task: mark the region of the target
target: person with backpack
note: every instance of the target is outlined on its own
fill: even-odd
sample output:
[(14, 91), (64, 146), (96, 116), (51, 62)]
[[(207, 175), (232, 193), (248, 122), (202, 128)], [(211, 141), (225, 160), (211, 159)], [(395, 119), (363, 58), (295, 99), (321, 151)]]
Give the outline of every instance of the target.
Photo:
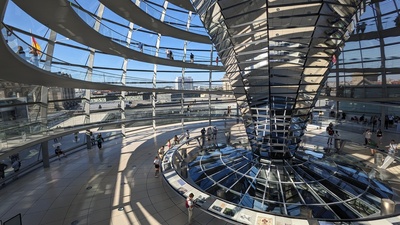
[(104, 140), (101, 134), (98, 134), (97, 137), (97, 145), (100, 150), (102, 148), (102, 144), (104, 141)]
[(326, 131), (328, 135), (328, 139), (327, 143), (328, 145), (332, 145), (332, 141), (334, 140), (334, 132), (333, 125), (331, 122), (328, 127), (327, 126)]
[(18, 160), (19, 161), (14, 161), (14, 164), (13, 162), (12, 166), (14, 170), (14, 172), (18, 172), (21, 166), (21, 162)]
[(186, 200), (186, 201), (185, 205), (188, 210), (188, 223), (191, 224), (192, 216), (193, 212), (193, 208), (195, 204), (195, 202), (193, 198), (194, 198), (194, 194), (192, 193), (191, 192)]

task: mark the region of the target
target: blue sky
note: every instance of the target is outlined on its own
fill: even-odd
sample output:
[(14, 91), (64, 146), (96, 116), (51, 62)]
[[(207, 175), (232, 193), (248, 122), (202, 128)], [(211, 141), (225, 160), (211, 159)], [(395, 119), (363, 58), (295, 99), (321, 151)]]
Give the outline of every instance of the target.
[[(32, 18), (10, 1), (5, 14), (4, 21), (7, 24), (43, 37), (48, 37), (50, 32), (48, 28)], [(82, 50), (60, 45), (56, 42), (61, 42), (86, 49), (89, 48), (57, 34), (54, 57), (73, 64), (86, 65), (89, 54), (88, 50)], [(104, 80), (107, 74), (111, 73), (115, 75), (115, 82), (122, 73), (121, 67), (122, 67), (123, 58), (99, 53), (95, 54), (94, 66), (109, 67), (114, 70), (101, 70), (97, 69), (98, 76), (94, 76), (94, 79)], [(125, 39), (127, 32), (125, 27), (116, 25), (108, 22), (103, 22), (99, 32), (107, 36), (119, 39)], [(155, 46), (158, 35), (141, 32), (146, 29), (135, 25), (132, 39), (133, 43), (138, 41), (146, 45)], [(206, 50), (208, 51), (188, 51), (186, 59), (189, 60), (189, 54), (192, 52), (195, 56), (195, 60), (209, 61), (211, 45), (188, 42), (187, 49), (193, 49)], [(177, 71), (175, 72), (160, 72), (156, 75), (158, 80), (173, 81), (176, 76), (181, 76), (182, 72), (182, 68), (157, 65), (158, 70)], [(184, 41), (169, 37), (163, 36), (161, 39), (161, 47), (174, 48), (183, 49)], [(128, 68), (134, 70), (153, 70), (154, 65), (133, 60), (129, 60)], [(54, 72), (61, 71), (71, 73), (83, 80), (86, 70), (78, 67), (70, 68), (65, 68), (53, 67)], [(190, 76), (196, 81), (207, 81), (209, 76), (209, 71), (203, 71), (195, 73), (189, 73), (192, 71), (199, 71), (192, 69), (186, 69), (187, 73), (185, 76)], [(106, 8), (103, 17), (113, 21), (117, 21), (126, 27), (130, 23)], [(151, 80), (153, 72), (128, 72), (128, 76), (135, 80)], [(175, 12), (167, 9), (167, 13), (174, 13), (174, 18), (166, 16), (166, 21), (177, 22), (187, 21), (187, 14)], [(99, 3), (98, 1), (87, 1), (79, 0), (78, 2), (86, 9), (95, 13)], [(141, 8), (155, 17), (159, 17), (159, 13), (153, 6), (142, 4)], [(220, 80), (223, 76), (223, 72), (212, 72), (213, 80)], [(197, 16), (192, 16), (192, 25), (203, 26)], [(89, 25), (94, 21), (91, 17), (78, 13)], [(30, 35), (16, 34), (26, 42), (30, 43)], [(47, 45), (46, 41), (37, 39), (43, 50), (45, 50)], [(204, 28), (194, 28), (193, 32), (205, 34)], [(176, 58), (182, 59), (182, 54), (178, 50), (174, 51)], [(19, 41), (17, 44), (23, 46), (26, 52), (28, 52), (28, 46)], [(165, 50), (160, 50), (159, 57), (166, 57)], [(155, 54), (150, 52), (151, 47), (145, 47), (144, 52), (150, 54)], [(168, 7), (178, 8), (170, 3)], [(213, 61), (217, 55), (214, 50)], [(157, 2), (162, 5), (162, 0)], [(76, 72), (71, 71), (80, 71), (80, 73)]]
[[(380, 68), (380, 55), (379, 40), (366, 40), (359, 42), (350, 42), (346, 43), (343, 54), (339, 57), (339, 61), (345, 58), (347, 62), (354, 62), (356, 63), (346, 65), (346, 68), (356, 67), (375, 68)], [(20, 9), (10, 0), (5, 16), (4, 22), (8, 24), (44, 37), (48, 37), (49, 33), (49, 29), (32, 18)], [(69, 63), (82, 65), (86, 65), (89, 54), (86, 47), (72, 40), (67, 39), (61, 35), (57, 35), (57, 42), (62, 42), (76, 46), (81, 47), (86, 50), (81, 50), (56, 44), (54, 56)], [(119, 77), (122, 73), (121, 69), (123, 58), (100, 53), (96, 53), (95, 58), (94, 67), (109, 67), (113, 70), (97, 69), (95, 79), (101, 81), (105, 81), (109, 74), (113, 74), (114, 79), (109, 78), (110, 81), (118, 81)], [(104, 35), (115, 38), (124, 39), (127, 33), (126, 26), (130, 23), (106, 8), (103, 17), (118, 22), (125, 26), (120, 26), (104, 21), (100, 31)], [(397, 11), (400, 4), (400, 0), (388, 0), (380, 3), (380, 9), (383, 16), (382, 20), (384, 30), (395, 27), (394, 18), (400, 14)], [(396, 59), (400, 43), (400, 37), (389, 37), (384, 40), (386, 44), (395, 43), (394, 45), (389, 45), (385, 47), (386, 61), (386, 67), (399, 67), (400, 63), (400, 59)], [(155, 46), (157, 35), (143, 32), (145, 29), (135, 25), (132, 39), (135, 42), (139, 41), (146, 45)], [(186, 59), (189, 60), (189, 54), (192, 52), (195, 54), (195, 60), (210, 60), (210, 53), (211, 45), (188, 42), (187, 49), (195, 49), (208, 50), (203, 52), (198, 51), (188, 51)], [(174, 81), (176, 76), (181, 76), (182, 68), (178, 68), (160, 65), (157, 66), (158, 70), (177, 71), (175, 72), (158, 72), (157, 79), (161, 81)], [(376, 31), (375, 11), (372, 6), (367, 6), (366, 12), (361, 17), (367, 25), (365, 32)], [(177, 39), (163, 36), (161, 40), (161, 47), (174, 48), (178, 48), (182, 49), (184, 45), (184, 41)], [(165, 21), (182, 23), (187, 20), (187, 13), (176, 12), (168, 9), (167, 14), (174, 17), (166, 17)], [(129, 60), (128, 68), (134, 70), (153, 70), (154, 65), (133, 60)], [(190, 73), (194, 69), (186, 69), (186, 76), (190, 76), (196, 81), (207, 81), (209, 76), (209, 71)], [(128, 76), (133, 80), (145, 80), (150, 81), (153, 75), (153, 72), (128, 72)], [(87, 70), (76, 67), (74, 68), (54, 68), (54, 71), (60, 71), (72, 73), (71, 69), (79, 72), (74, 72), (74, 76), (84, 79)], [(86, 9), (95, 14), (99, 3), (98, 1), (89, 1), (79, 0), (78, 2)], [(156, 7), (142, 2), (141, 8), (156, 18), (160, 18), (160, 9), (153, 9)], [(197, 15), (193, 15), (191, 24), (195, 26), (203, 26)], [(77, 13), (91, 25), (95, 21), (90, 17), (81, 13)], [(213, 80), (221, 80), (223, 73), (212, 72)], [(206, 34), (204, 28), (195, 28), (190, 31)], [(18, 35), (25, 41), (30, 43), (30, 35)], [(44, 50), (47, 44), (45, 41), (37, 40)], [(164, 50), (160, 50), (159, 57), (166, 57)], [(151, 48), (145, 47), (145, 53), (150, 53)], [(169, 3), (168, 7), (177, 9), (179, 8)], [(19, 43), (18, 44), (24, 47), (27, 51), (29, 46)], [(174, 51), (174, 55), (180, 57), (179, 51)], [(163, 0), (154, 1), (162, 6)], [(212, 57), (214, 62), (216, 55), (215, 51)], [(367, 49), (360, 50), (360, 46)]]

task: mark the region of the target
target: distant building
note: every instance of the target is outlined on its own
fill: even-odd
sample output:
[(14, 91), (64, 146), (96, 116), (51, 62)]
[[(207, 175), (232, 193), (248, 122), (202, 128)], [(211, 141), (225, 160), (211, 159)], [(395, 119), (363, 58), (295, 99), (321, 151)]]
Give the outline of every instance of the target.
[(175, 89), (180, 90), (184, 89), (185, 90), (193, 90), (193, 81), (192, 77), (188, 76), (190, 77), (184, 77), (183, 87), (182, 84), (182, 77), (176, 77), (175, 80)]
[[(40, 102), (40, 86), (23, 84), (5, 81), (0, 81), (0, 100), (7, 99), (7, 98), (16, 99), (26, 98), (28, 102)], [(52, 112), (62, 110), (66, 110), (73, 109), (77, 107), (79, 102), (78, 100), (74, 100), (76, 96), (75, 95), (75, 88), (48, 87), (48, 112)], [(31, 108), (29, 112), (35, 114), (38, 105), (32, 105), (27, 108)], [(58, 75), (67, 77), (71, 78), (71, 75), (62, 73), (58, 73)]]
[[(222, 81), (222, 89), (225, 91), (232, 91), (232, 87), (229, 79), (226, 74), (225, 74), (223, 78), (221, 79)], [(225, 95), (223, 96), (230, 97), (230, 95), (229, 95)]]

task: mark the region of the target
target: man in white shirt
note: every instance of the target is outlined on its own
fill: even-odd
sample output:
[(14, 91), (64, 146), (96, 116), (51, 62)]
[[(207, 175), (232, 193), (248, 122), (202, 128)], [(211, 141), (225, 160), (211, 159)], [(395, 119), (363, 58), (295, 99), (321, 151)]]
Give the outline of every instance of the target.
[(383, 164), (378, 168), (385, 169), (396, 159), (394, 158), (396, 151), (397, 153), (397, 145), (394, 140), (391, 140), (391, 141), (388, 147), (388, 154), (385, 159), (383, 163)]
[(363, 134), (365, 139), (365, 141), (364, 145), (368, 145), (371, 139), (372, 134), (370, 130), (371, 129), (367, 129)]

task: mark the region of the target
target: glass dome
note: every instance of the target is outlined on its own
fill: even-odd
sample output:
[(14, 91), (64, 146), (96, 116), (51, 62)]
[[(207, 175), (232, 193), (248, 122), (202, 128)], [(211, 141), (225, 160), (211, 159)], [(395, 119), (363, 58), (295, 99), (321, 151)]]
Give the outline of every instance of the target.
[(395, 194), (391, 187), (375, 178), (375, 170), (368, 168), (356, 158), (352, 158), (347, 155), (328, 155), (311, 151), (297, 151), (294, 158), (287, 160), (262, 161), (248, 150), (235, 148), (230, 146), (211, 151), (207, 154), (196, 157), (188, 166), (190, 179), (199, 189), (242, 207), (272, 214), (297, 217), (302, 216), (301, 208), (307, 207), (312, 210), (312, 216), (316, 219), (355, 219), (369, 217), (380, 216), (381, 198), (393, 199)]

